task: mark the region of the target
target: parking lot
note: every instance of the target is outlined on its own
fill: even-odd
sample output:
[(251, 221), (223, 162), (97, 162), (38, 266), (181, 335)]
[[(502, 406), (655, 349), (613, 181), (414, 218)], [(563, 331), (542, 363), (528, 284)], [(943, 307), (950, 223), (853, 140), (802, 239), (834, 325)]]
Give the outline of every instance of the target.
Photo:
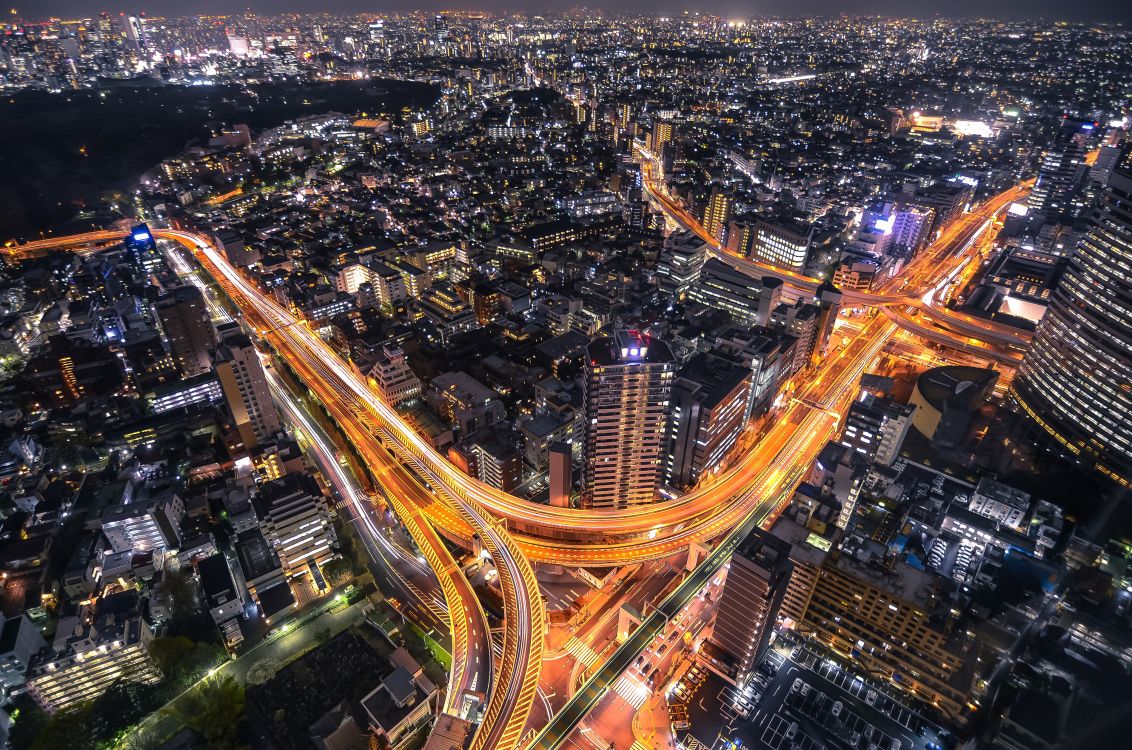
[(765, 747), (775, 750), (936, 750), (942, 746), (937, 729), (908, 706), (889, 696), (880, 684), (870, 685), (867, 681), (803, 645), (773, 649), (744, 693), (712, 674), (693, 694), (680, 696), (687, 702), (690, 731), (676, 733), (688, 748), (693, 741), (706, 747), (726, 748), (728, 742), (747, 748)]

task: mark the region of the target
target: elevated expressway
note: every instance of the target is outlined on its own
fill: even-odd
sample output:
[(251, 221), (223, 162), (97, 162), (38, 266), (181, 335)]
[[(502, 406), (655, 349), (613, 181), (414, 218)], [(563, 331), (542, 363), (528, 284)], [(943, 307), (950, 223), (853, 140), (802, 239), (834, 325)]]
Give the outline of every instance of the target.
[[(343, 361), (302, 322), (249, 282), (202, 235), (176, 230), (154, 230), (155, 235), (187, 247), (245, 317), (246, 321), (279, 355), (328, 410), (388, 492), (389, 499), (442, 582), (456, 649), (466, 666), (472, 657), (471, 639), (479, 634), (478, 603), (472, 605), (462, 587), (460, 575), (435, 530), (468, 544), (477, 536), (495, 561), (503, 590), (506, 626), (503, 652), (480, 730), (473, 739), (472, 748), (515, 748), (536, 692), (545, 622), (542, 600), (529, 561), (577, 565), (612, 565), (665, 557), (687, 548), (689, 544), (725, 537), (753, 519), (771, 518), (801, 476), (800, 472), (833, 436), (861, 375), (898, 328), (888, 317), (875, 315), (852, 341), (815, 369), (759, 444), (712, 484), (675, 499), (648, 506), (619, 510), (577, 510), (537, 505), (493, 489), (462, 473), (424, 441), (395, 411), (377, 397), (361, 373)], [(940, 239), (909, 268), (928, 283), (937, 278), (940, 264), (965, 251), (1012, 195), (994, 199), (946, 229)], [(123, 232), (101, 232), (38, 241), (5, 251), (14, 258), (40, 254), (54, 248), (102, 245), (124, 239)], [(475, 671), (467, 666), (453, 683), (470, 690)], [(891, 296), (899, 293), (883, 288), (878, 293)]]
[[(358, 372), (342, 361), (306, 327), (247, 282), (202, 237), (182, 232), (158, 231), (154, 233), (197, 247), (208, 271), (228, 285), (240, 284), (245, 315), (271, 318), (258, 324), (265, 333), (273, 329), (272, 340), (308, 385), (331, 389), (323, 397), (342, 397), (347, 394), (358, 401), (357, 408), (380, 426), (383, 436), (437, 489), (490, 517), (505, 521), (512, 540), (530, 561), (571, 565), (613, 565), (665, 557), (686, 548), (689, 543), (714, 540), (738, 525), (754, 506), (751, 488), (763, 467), (783, 448), (805, 439), (808, 454), (813, 457), (832, 433), (808, 440), (799, 432), (792, 405), (761, 442), (714, 482), (675, 499), (629, 509), (585, 510), (552, 507), (529, 502), (483, 484), (461, 472), (420, 437), (393, 409), (380, 402)], [(921, 295), (952, 273), (955, 258), (961, 256), (998, 211), (1019, 195), (1017, 188), (991, 199), (944, 230), (939, 238), (907, 267)], [(823, 401), (825, 394), (854, 385), (866, 363), (844, 364), (843, 351), (812, 371), (804, 388), (807, 402)], [(478, 531), (455, 502), (435, 503), (428, 507), (428, 518), (448, 534), (467, 540)], [(907, 299), (902, 290), (883, 287), (877, 291), (876, 298)], [(40, 251), (42, 242), (16, 248), (17, 253)], [(110, 233), (94, 238), (106, 241), (122, 235)]]
[[(1015, 348), (1029, 343), (1031, 334), (1010, 327), (957, 312), (935, 304), (934, 298), (940, 287), (947, 284), (964, 264), (973, 260), (974, 256), (958, 255), (948, 258), (929, 251), (944, 246), (938, 241), (925, 252), (933, 259), (931, 263), (923, 263), (924, 252), (902, 270), (898, 279), (890, 279), (884, 288), (874, 291), (842, 290), (842, 300), (846, 306), (895, 309), (894, 322), (938, 343), (974, 353), (973, 349), (982, 349), (981, 354), (1004, 363), (1017, 362), (1011, 352), (996, 351), (994, 347)], [(730, 265), (737, 270), (755, 277), (768, 276), (780, 279), (790, 288), (803, 293), (814, 293), (823, 280), (735, 254), (726, 249), (692, 216), (658, 186), (658, 181), (651, 177), (652, 163), (647, 152), (638, 149), (646, 159), (643, 163), (645, 189), (667, 215), (679, 225), (695, 234), (708, 245), (710, 255)], [(1028, 193), (1034, 183), (1031, 178), (988, 200), (976, 213), (988, 220)], [(914, 321), (914, 312), (927, 312), (936, 325), (921, 326)], [(920, 296), (906, 294), (905, 289), (922, 289)], [(988, 214), (982, 209), (993, 208)], [(922, 273), (913, 272), (918, 266)]]
[[(451, 528), (465, 529), (465, 543), (475, 534), (484, 542), (496, 565), (504, 595), (504, 654), (496, 666), (482, 722), (470, 745), (471, 750), (516, 748), (535, 696), (541, 663), (545, 614), (533, 569), (513, 539), (473, 502), (447, 492), (443, 501), (433, 497), (397, 458), (410, 453), (392, 439), (384, 421), (394, 412), (372, 393), (362, 376), (344, 364), (309, 328), (247, 281), (203, 236), (176, 230), (153, 230), (156, 237), (174, 241), (190, 250), (256, 333), (271, 346), (319, 400), (383, 486), (387, 498), (434, 571), (444, 595), (453, 644), (453, 666), (445, 709), (456, 714), (472, 692), (489, 692), (484, 670), (491, 673), (492, 641), (478, 598), (437, 532), (438, 519), (454, 519)], [(97, 232), (82, 235), (44, 240), (5, 250), (14, 259), (37, 255), (57, 247), (92, 247), (125, 239), (125, 232)]]

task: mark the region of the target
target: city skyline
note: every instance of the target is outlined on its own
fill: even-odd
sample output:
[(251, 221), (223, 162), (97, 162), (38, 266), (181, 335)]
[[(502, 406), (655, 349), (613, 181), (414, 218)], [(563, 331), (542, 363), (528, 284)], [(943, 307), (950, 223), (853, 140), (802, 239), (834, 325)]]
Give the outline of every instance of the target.
[(15, 750), (196, 749), (691, 750), (1026, 750), (1117, 745), (1132, 684), (1132, 128), (1132, 31), (1114, 23), (861, 17), (737, 18), (657, 14), (312, 13), (164, 16), (113, 12), (8, 25), (0, 44), (0, 548), (0, 740)]
[(671, 15), (701, 12), (726, 18), (832, 16), (847, 15), (924, 18), (973, 19), (1000, 18), (1005, 20), (1038, 19), (1089, 22), (1093, 21), (1127, 23), (1132, 21), (1132, 10), (1118, 0), (1089, 0), (1069, 6), (1055, 0), (1024, 2), (1017, 0), (994, 0), (990, 3), (965, 0), (949, 3), (944, 11), (932, 3), (919, 8), (913, 3), (895, 0), (856, 0), (848, 4), (831, 0), (804, 0), (797, 2), (770, 0), (755, 6), (724, 0), (693, 9), (677, 4), (638, 3), (634, 0), (612, 6), (558, 2), (535, 3), (479, 2), (464, 0), (454, 3), (423, 4), (392, 0), (378, 6), (354, 0), (336, 0), (307, 7), (304, 0), (262, 0), (246, 4), (236, 11), (223, 0), (196, 0), (190, 5), (163, 0), (154, 0), (137, 7), (111, 8), (105, 5), (92, 5), (86, 0), (49, 0), (35, 8), (15, 6), (18, 14), (32, 20), (52, 16), (78, 16), (95, 14), (104, 10), (127, 13), (145, 12), (152, 16), (177, 16), (202, 14), (237, 15), (245, 9), (264, 14), (321, 12), (342, 14), (400, 12), (486, 11), (501, 14), (561, 13), (577, 8), (600, 9), (612, 14)]

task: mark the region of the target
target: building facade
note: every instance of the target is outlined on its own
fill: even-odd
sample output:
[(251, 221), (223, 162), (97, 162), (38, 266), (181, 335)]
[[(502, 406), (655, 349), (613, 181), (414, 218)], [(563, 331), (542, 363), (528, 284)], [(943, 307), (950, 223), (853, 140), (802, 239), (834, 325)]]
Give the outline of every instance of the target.
[(1100, 203), (1091, 216), (1089, 229), (1073, 254), (1012, 386), (1013, 396), (1026, 414), (1080, 461), (1125, 486), (1132, 482), (1132, 275), (1128, 269), (1132, 264), (1132, 152), (1126, 152), (1111, 174)]
[(663, 476), (663, 453), (666, 447), (669, 406), (676, 363), (667, 343), (650, 339), (634, 331), (617, 331), (614, 336), (597, 339), (588, 346), (585, 369), (583, 421), (584, 433), (583, 493), (586, 504), (596, 508), (622, 508), (654, 502)]

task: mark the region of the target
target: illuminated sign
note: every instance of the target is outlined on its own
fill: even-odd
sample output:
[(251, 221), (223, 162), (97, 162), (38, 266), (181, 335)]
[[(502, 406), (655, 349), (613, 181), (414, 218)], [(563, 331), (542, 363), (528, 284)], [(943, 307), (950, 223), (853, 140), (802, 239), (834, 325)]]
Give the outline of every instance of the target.
[(137, 242), (143, 242), (151, 240), (151, 235), (147, 232), (139, 232), (132, 235), (132, 239)]
[(1015, 202), (1010, 205), (1008, 209), (1008, 214), (1019, 216), (1026, 216), (1029, 209), (1027, 205), (1023, 203)]
[(891, 233), (894, 225), (894, 220), (891, 216), (887, 218), (877, 219), (874, 224), (874, 229), (881, 231), (886, 234)]

